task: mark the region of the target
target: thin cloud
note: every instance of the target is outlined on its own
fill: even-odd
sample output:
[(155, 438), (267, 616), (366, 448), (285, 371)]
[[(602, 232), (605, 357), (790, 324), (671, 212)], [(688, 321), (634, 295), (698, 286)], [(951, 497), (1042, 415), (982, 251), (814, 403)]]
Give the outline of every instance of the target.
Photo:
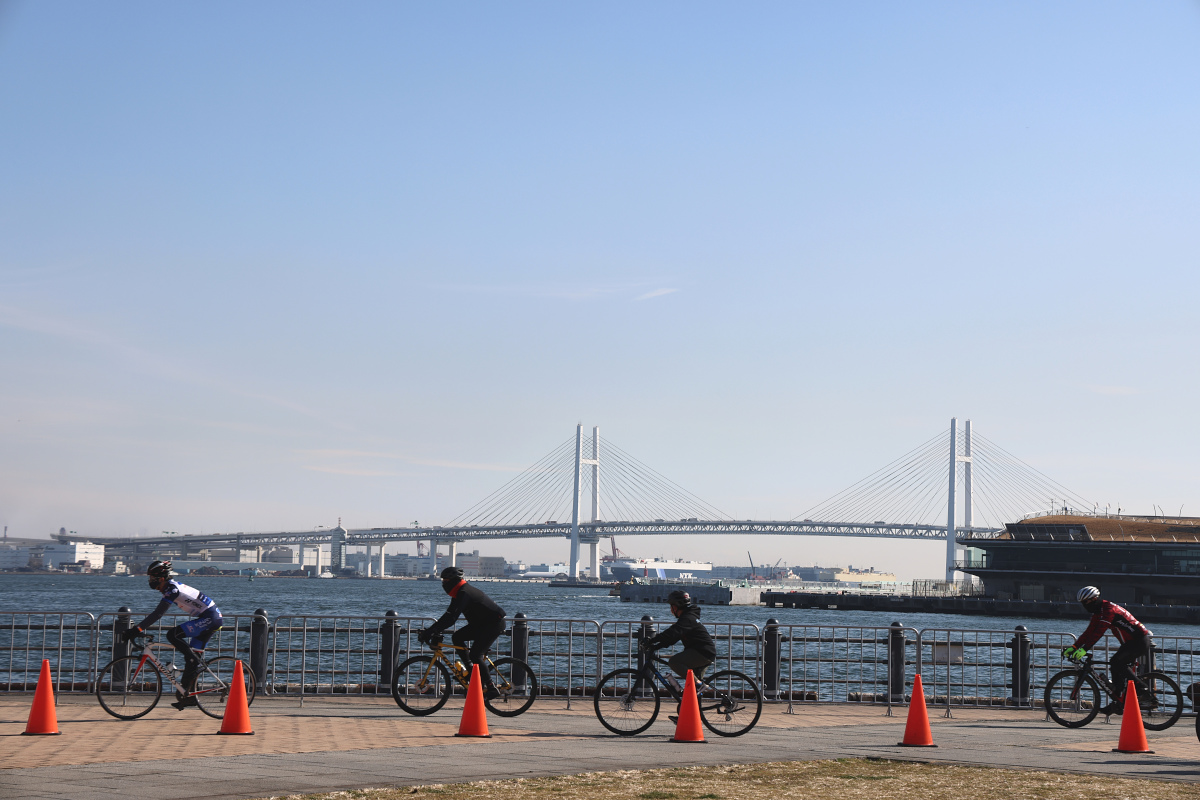
[(411, 473), (407, 473), (384, 471), (357, 469), (336, 467), (327, 467), (311, 465), (306, 465), (303, 469), (324, 473), (360, 477), (417, 477)]
[(105, 331), (88, 327), (74, 321), (36, 313), (12, 306), (0, 305), (0, 326), (63, 339), (106, 352), (140, 371), (179, 383), (217, 390), (293, 411), (307, 417), (320, 420), (339, 428), (346, 429), (345, 425), (324, 420), (315, 411), (288, 399), (246, 390), (228, 382), (202, 374), (179, 363), (127, 342)]
[(663, 296), (678, 292), (679, 288), (661, 288), (646, 293), (633, 299), (636, 301), (640, 301)]
[(1135, 395), (1141, 392), (1137, 389), (1132, 387), (1122, 386), (1111, 386), (1091, 385), (1086, 388), (1096, 394), (1111, 396), (1122, 396)]
[(371, 451), (334, 449), (299, 450), (303, 455), (327, 458), (351, 458), (396, 460), (415, 465), (482, 471), (506, 472), (510, 473), (521, 472), (520, 468), (508, 465), (462, 462), (414, 457), (396, 453)]

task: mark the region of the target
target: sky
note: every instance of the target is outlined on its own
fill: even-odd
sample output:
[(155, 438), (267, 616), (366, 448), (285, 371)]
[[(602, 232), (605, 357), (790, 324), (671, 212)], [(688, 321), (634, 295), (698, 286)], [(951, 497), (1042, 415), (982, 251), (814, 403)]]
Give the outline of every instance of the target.
[[(1200, 4), (1193, 2), (502, 3), (84, 3), (0, 1), (0, 521), (12, 536), (47, 537), (62, 527), (94, 536), (392, 526), (448, 522), (568, 438), (580, 422), (733, 518), (792, 519), (938, 433), (956, 416), (1078, 495), (1134, 513), (1200, 513), (1196, 298), (1200, 287)], [(634, 555), (803, 564), (874, 566), (909, 578), (941, 576), (942, 544), (800, 537), (645, 538), (618, 543)], [(479, 546), (486, 555), (554, 561), (550, 542)]]

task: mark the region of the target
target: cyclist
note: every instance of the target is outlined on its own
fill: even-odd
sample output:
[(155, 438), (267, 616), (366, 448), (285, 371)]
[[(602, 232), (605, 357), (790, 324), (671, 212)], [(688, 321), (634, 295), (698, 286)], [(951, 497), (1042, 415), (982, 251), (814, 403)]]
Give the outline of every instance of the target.
[(454, 646), (465, 647), (467, 641), (472, 641), (468, 655), (469, 663), (480, 665), (480, 673), (485, 694), (489, 699), (498, 695), (484, 661), (491, 646), (504, 631), (506, 612), (481, 590), (465, 581), (463, 569), (457, 567), (447, 567), (441, 573), (442, 588), (452, 598), (448, 609), (433, 625), (419, 633), (417, 637), (422, 644), (428, 644), (457, 621), (460, 615), (466, 618), (467, 624), (453, 632), (451, 639)]
[[(170, 579), (172, 562), (168, 561), (154, 561), (147, 569), (149, 586), (163, 595), (157, 607), (138, 625), (125, 631), (123, 635), (126, 641), (133, 639), (159, 620), (173, 604), (195, 618), (171, 628), (166, 635), (167, 639), (183, 657), (185, 665), (181, 682), (186, 692), (192, 693), (201, 667), (203, 652), (208, 641), (214, 633), (222, 627), (223, 618), (214, 601), (193, 587)], [(178, 710), (199, 705), (195, 698), (176, 691), (177, 701), (171, 705)]]
[[(689, 668), (697, 680), (703, 670), (715, 661), (716, 650), (713, 640), (704, 625), (699, 622), (700, 606), (685, 590), (674, 590), (667, 595), (670, 611), (677, 621), (647, 641), (643, 647), (650, 652), (682, 642), (684, 649), (668, 658), (668, 666), (681, 678), (685, 678)], [(676, 716), (668, 716), (672, 722), (677, 722)]]
[[(1082, 658), (1089, 647), (1099, 640), (1108, 628), (1121, 645), (1109, 661), (1116, 699), (1105, 707), (1102, 712), (1109, 715), (1122, 713), (1124, 706), (1123, 702), (1128, 680), (1134, 679), (1136, 688), (1142, 693), (1145, 689), (1144, 684), (1136, 678), (1132, 664), (1140, 657), (1149, 653), (1152, 646), (1152, 633), (1128, 611), (1115, 603), (1101, 598), (1099, 589), (1093, 586), (1084, 586), (1077, 594), (1077, 599), (1092, 616), (1089, 625), (1072, 646), (1062, 650), (1065, 658)], [(1154, 699), (1146, 695), (1139, 700), (1143, 708), (1152, 707), (1155, 703)]]

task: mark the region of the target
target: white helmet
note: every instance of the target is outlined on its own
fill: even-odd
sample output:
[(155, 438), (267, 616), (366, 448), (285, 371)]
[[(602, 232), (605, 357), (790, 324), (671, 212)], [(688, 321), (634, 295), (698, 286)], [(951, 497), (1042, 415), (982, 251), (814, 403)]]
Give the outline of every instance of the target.
[(1078, 591), (1077, 596), (1077, 601), (1083, 604), (1085, 604), (1100, 598), (1100, 593), (1099, 589), (1093, 586), (1085, 586)]

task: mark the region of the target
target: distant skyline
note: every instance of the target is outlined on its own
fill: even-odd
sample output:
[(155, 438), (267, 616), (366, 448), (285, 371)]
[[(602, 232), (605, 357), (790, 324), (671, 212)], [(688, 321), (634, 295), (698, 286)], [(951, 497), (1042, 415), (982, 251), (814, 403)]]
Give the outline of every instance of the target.
[[(576, 422), (595, 426), (643, 462), (734, 518), (792, 519), (961, 419), (1078, 495), (1134, 513), (1200, 513), (1196, 297), (1200, 246), (1200, 4), (1099, 2), (754, 4), (353, 4), (68, 5), (11, 1), (0, 5), (0, 515), (11, 536), (48, 537), (62, 527), (87, 535), (254, 530), (444, 524), (572, 435)], [(745, 560), (873, 566), (909, 578), (941, 575), (940, 544), (823, 538), (660, 538), (630, 541), (630, 553), (742, 564)], [(567, 558), (540, 542), (479, 546), (480, 552), (541, 561)]]

